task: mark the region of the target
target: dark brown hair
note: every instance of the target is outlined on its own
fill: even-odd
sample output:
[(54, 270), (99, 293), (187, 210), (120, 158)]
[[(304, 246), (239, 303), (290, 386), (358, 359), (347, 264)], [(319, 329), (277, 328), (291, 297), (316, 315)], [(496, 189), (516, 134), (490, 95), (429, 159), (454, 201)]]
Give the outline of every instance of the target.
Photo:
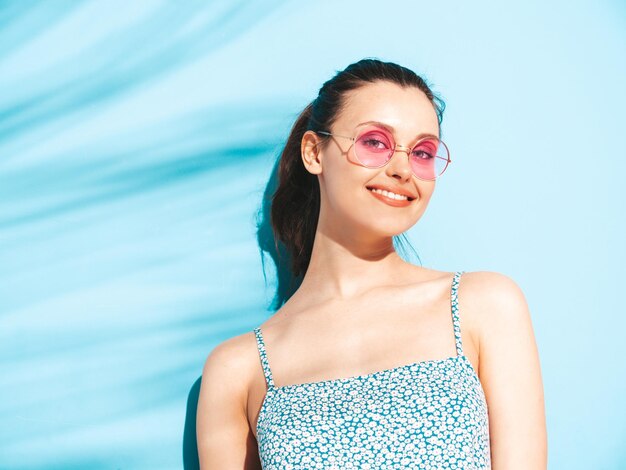
[[(306, 106), (293, 125), (278, 162), (278, 186), (272, 197), (271, 204), (271, 225), (278, 255), (287, 253), (291, 259), (290, 265), (292, 280), (301, 279), (308, 268), (318, 221), (320, 206), (320, 190), (317, 176), (308, 172), (303, 164), (301, 156), (301, 143), (304, 133), (309, 130), (316, 131), (329, 130), (341, 112), (346, 103), (346, 93), (373, 82), (380, 81), (387, 81), (403, 87), (415, 87), (422, 91), (432, 103), (437, 115), (439, 124), (441, 124), (445, 103), (431, 91), (424, 79), (411, 70), (397, 64), (372, 58), (366, 58), (348, 66), (322, 85), (316, 99)], [(279, 243), (283, 244), (282, 250), (278, 247)]]

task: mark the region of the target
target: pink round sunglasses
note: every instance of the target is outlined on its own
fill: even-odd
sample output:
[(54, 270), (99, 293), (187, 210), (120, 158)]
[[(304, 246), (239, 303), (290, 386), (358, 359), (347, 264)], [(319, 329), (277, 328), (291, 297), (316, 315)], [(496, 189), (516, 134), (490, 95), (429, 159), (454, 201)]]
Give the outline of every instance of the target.
[(395, 143), (393, 137), (388, 131), (377, 129), (366, 129), (357, 133), (354, 137), (345, 136), (324, 131), (315, 131), (316, 133), (329, 136), (346, 138), (352, 140), (356, 159), (352, 159), (348, 148), (348, 157), (350, 161), (368, 168), (380, 168), (389, 162), (396, 151), (406, 152), (409, 159), (413, 174), (419, 179), (431, 181), (440, 177), (451, 162), (449, 151), (447, 145), (439, 139), (430, 135), (422, 138), (411, 148), (401, 146)]

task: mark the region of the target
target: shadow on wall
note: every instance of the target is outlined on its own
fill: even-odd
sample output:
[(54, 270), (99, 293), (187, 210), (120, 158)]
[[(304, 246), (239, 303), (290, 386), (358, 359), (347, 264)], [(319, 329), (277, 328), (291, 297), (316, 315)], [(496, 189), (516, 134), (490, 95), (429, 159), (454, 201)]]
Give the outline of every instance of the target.
[(183, 466), (185, 470), (200, 470), (196, 433), (196, 420), (197, 408), (202, 377), (200, 376), (191, 387), (188, 396), (183, 438)]

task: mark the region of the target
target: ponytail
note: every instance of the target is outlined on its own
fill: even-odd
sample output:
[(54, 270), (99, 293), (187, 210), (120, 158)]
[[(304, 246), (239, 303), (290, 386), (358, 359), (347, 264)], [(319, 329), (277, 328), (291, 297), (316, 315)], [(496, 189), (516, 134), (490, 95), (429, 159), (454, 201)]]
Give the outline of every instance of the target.
[(312, 112), (313, 102), (300, 113), (293, 126), (281, 155), (278, 170), (278, 187), (272, 198), (271, 211), (271, 226), (275, 235), (276, 249), (280, 256), (281, 251), (278, 247), (278, 241), (282, 242), (291, 257), (291, 273), (296, 278), (303, 276), (308, 268), (318, 221), (320, 206), (320, 189), (317, 175), (312, 174), (307, 171), (301, 159), (301, 143), (304, 133), (308, 130)]

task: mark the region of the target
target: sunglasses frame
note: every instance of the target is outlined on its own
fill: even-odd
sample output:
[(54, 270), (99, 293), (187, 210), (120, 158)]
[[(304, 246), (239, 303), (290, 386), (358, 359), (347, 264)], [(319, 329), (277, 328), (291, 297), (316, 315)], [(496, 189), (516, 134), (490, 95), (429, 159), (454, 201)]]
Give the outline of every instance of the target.
[[(364, 167), (372, 169), (380, 168), (388, 164), (391, 160), (395, 152), (399, 150), (407, 153), (407, 157), (410, 158), (410, 152), (424, 140), (433, 139), (433, 137), (425, 137), (422, 139), (418, 140), (414, 146), (410, 148), (399, 145), (391, 135), (394, 147), (390, 154), (391, 156), (382, 165), (376, 166), (371, 166), (363, 164), (360, 160), (355, 150), (354, 154), (357, 160), (357, 163)], [(445, 147), (448, 156), (447, 159), (435, 154), (435, 158), (446, 160), (446, 165), (441, 172), (441, 173), (434, 178), (424, 178), (417, 175), (411, 166), (412, 174), (418, 179), (426, 181), (434, 181), (441, 177), (452, 161), (450, 157), (450, 151), (446, 144), (442, 140), (437, 138), (436, 140)], [(353, 143), (352, 148), (358, 139), (365, 131), (360, 131), (353, 137), (332, 133), (325, 131), (314, 131), (315, 133), (328, 136), (339, 137), (350, 139)], [(400, 150), (399, 147), (403, 147)]]

